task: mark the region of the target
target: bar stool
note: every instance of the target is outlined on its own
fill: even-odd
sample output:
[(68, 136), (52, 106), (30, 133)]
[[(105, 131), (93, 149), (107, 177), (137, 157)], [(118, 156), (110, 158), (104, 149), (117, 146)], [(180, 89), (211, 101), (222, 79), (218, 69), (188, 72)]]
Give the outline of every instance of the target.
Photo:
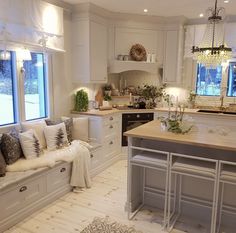
[[(145, 193), (147, 189), (145, 179), (146, 181), (146, 170), (147, 168), (164, 172), (166, 177), (165, 182), (165, 188), (163, 192), (165, 201), (164, 202), (164, 212), (163, 227), (165, 230), (167, 223), (167, 210), (168, 192), (167, 194), (168, 188), (168, 183), (169, 165), (168, 167), (169, 161), (169, 153), (167, 152), (144, 148), (131, 146), (129, 149), (131, 150), (135, 150), (135, 153), (131, 153), (129, 161), (128, 170), (129, 171), (128, 178), (128, 219), (132, 219), (143, 206), (144, 204)], [(136, 209), (136, 210), (132, 212), (131, 201), (132, 203), (131, 199), (132, 193), (131, 195), (132, 179), (131, 174), (132, 174), (134, 167), (134, 166), (143, 168), (142, 187), (142, 200), (140, 204)]]
[(236, 162), (220, 161), (219, 168), (220, 166), (219, 185), (220, 189), (219, 206), (219, 212), (218, 227), (217, 232), (221, 231), (220, 230), (222, 216), (222, 212), (227, 211), (227, 212), (235, 215), (236, 213), (236, 208), (224, 206), (224, 198), (225, 184), (236, 185)]
[(208, 201), (202, 201), (201, 199), (194, 197), (195, 198), (189, 197), (187, 199), (189, 202), (197, 205), (202, 205), (198, 203), (204, 202), (204, 206), (208, 204), (212, 208), (211, 221), (211, 228), (210, 233), (215, 233), (216, 218), (217, 192), (218, 166), (218, 160), (216, 160), (200, 157), (185, 155), (174, 153), (170, 153), (169, 186), (169, 191), (171, 186), (171, 180), (172, 174), (176, 174), (179, 178), (177, 199), (179, 199), (175, 201), (178, 203), (178, 212), (172, 222), (170, 214), (171, 207), (170, 196), (170, 190), (168, 193), (168, 212), (167, 217), (168, 221), (167, 226), (168, 231), (171, 231), (173, 227), (181, 213), (181, 204), (184, 200), (182, 193), (182, 176), (187, 176), (212, 181), (214, 185), (213, 192), (212, 203), (208, 203)]

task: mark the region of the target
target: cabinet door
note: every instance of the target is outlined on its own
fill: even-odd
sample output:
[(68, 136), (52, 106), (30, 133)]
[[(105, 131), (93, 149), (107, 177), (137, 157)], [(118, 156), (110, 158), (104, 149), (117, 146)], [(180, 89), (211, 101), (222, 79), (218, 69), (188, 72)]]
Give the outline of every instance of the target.
[(164, 80), (163, 81), (167, 83), (177, 83), (178, 78), (178, 71), (177, 67), (178, 63), (178, 31), (176, 30), (172, 30), (174, 31), (166, 31), (165, 50), (164, 68), (163, 72), (164, 76)]
[(90, 24), (90, 66), (91, 64), (90, 69), (91, 74), (90, 77), (90, 81), (94, 83), (106, 83), (107, 81), (107, 56), (107, 28), (105, 25), (91, 21)]

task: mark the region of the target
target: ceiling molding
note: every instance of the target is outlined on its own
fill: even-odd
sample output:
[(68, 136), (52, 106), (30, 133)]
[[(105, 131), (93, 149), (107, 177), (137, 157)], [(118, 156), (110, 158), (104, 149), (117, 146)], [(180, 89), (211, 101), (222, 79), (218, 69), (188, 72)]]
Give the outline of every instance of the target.
[(137, 14), (119, 13), (110, 11), (96, 5), (95, 4), (86, 2), (87, 3), (82, 3), (74, 5), (73, 6), (72, 13), (73, 15), (77, 15), (86, 13), (90, 13), (95, 14), (108, 19), (122, 21), (133, 21), (143, 23), (149, 23), (158, 24), (156, 23), (163, 24), (185, 24), (187, 20), (187, 18), (183, 16), (169, 17), (156, 16), (146, 15)]

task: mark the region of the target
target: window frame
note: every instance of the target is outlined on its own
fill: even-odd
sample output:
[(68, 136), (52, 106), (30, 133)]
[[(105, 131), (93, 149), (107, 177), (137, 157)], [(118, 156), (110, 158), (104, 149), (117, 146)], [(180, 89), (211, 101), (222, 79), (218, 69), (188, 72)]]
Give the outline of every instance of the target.
[(24, 74), (22, 73), (23, 61), (21, 60), (17, 57), (17, 53), (14, 51), (10, 51), (12, 55), (12, 74), (13, 78), (12, 82), (13, 90), (13, 103), (14, 123), (4, 124), (5, 125), (0, 125), (0, 133), (6, 132), (11, 129), (15, 127), (20, 129), (20, 123), (23, 122), (27, 121), (28, 122), (32, 122), (50, 118), (50, 116), (52, 112), (52, 97), (51, 93), (52, 89), (52, 75), (49, 75), (49, 63), (49, 59), (50, 55), (46, 54), (39, 50), (34, 49), (30, 49), (30, 52), (34, 53), (38, 53), (43, 55), (43, 61), (44, 87), (45, 109), (45, 113), (46, 117), (42, 117), (28, 120), (26, 120), (25, 111), (25, 107), (24, 84)]
[[(215, 98), (219, 98), (223, 90), (222, 91), (223, 85), (222, 86), (224, 79), (224, 68), (222, 64), (221, 66), (221, 77), (220, 90), (220, 94), (218, 95), (205, 95), (197, 94), (197, 96), (204, 97)], [(202, 63), (197, 63), (196, 61), (196, 66), (195, 79), (194, 77), (195, 83), (194, 87), (195, 93), (197, 93), (197, 88), (198, 76), (201, 64)]]

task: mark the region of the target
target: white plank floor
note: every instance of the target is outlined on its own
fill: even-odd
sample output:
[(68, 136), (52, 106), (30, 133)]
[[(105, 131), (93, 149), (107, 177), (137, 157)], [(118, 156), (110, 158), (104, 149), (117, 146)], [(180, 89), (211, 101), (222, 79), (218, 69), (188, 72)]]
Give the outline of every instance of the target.
[[(89, 224), (96, 217), (102, 217), (109, 216), (111, 220), (117, 221), (125, 225), (133, 226), (144, 233), (159, 233), (163, 232), (159, 223), (160, 222), (159, 213), (150, 209), (145, 209), (138, 213), (133, 221), (128, 221), (126, 212), (124, 210), (125, 203), (126, 199), (127, 163), (126, 161), (120, 161), (115, 164), (94, 178), (92, 188), (80, 193), (69, 193), (55, 202), (32, 215), (31, 217), (26, 219), (9, 230), (5, 233), (60, 233), (79, 232)], [(172, 233), (180, 233), (184, 232), (195, 233), (202, 232), (200, 233), (208, 232), (203, 229), (199, 230), (199, 225), (190, 229), (182, 224), (181, 228), (185, 231), (173, 230)]]

